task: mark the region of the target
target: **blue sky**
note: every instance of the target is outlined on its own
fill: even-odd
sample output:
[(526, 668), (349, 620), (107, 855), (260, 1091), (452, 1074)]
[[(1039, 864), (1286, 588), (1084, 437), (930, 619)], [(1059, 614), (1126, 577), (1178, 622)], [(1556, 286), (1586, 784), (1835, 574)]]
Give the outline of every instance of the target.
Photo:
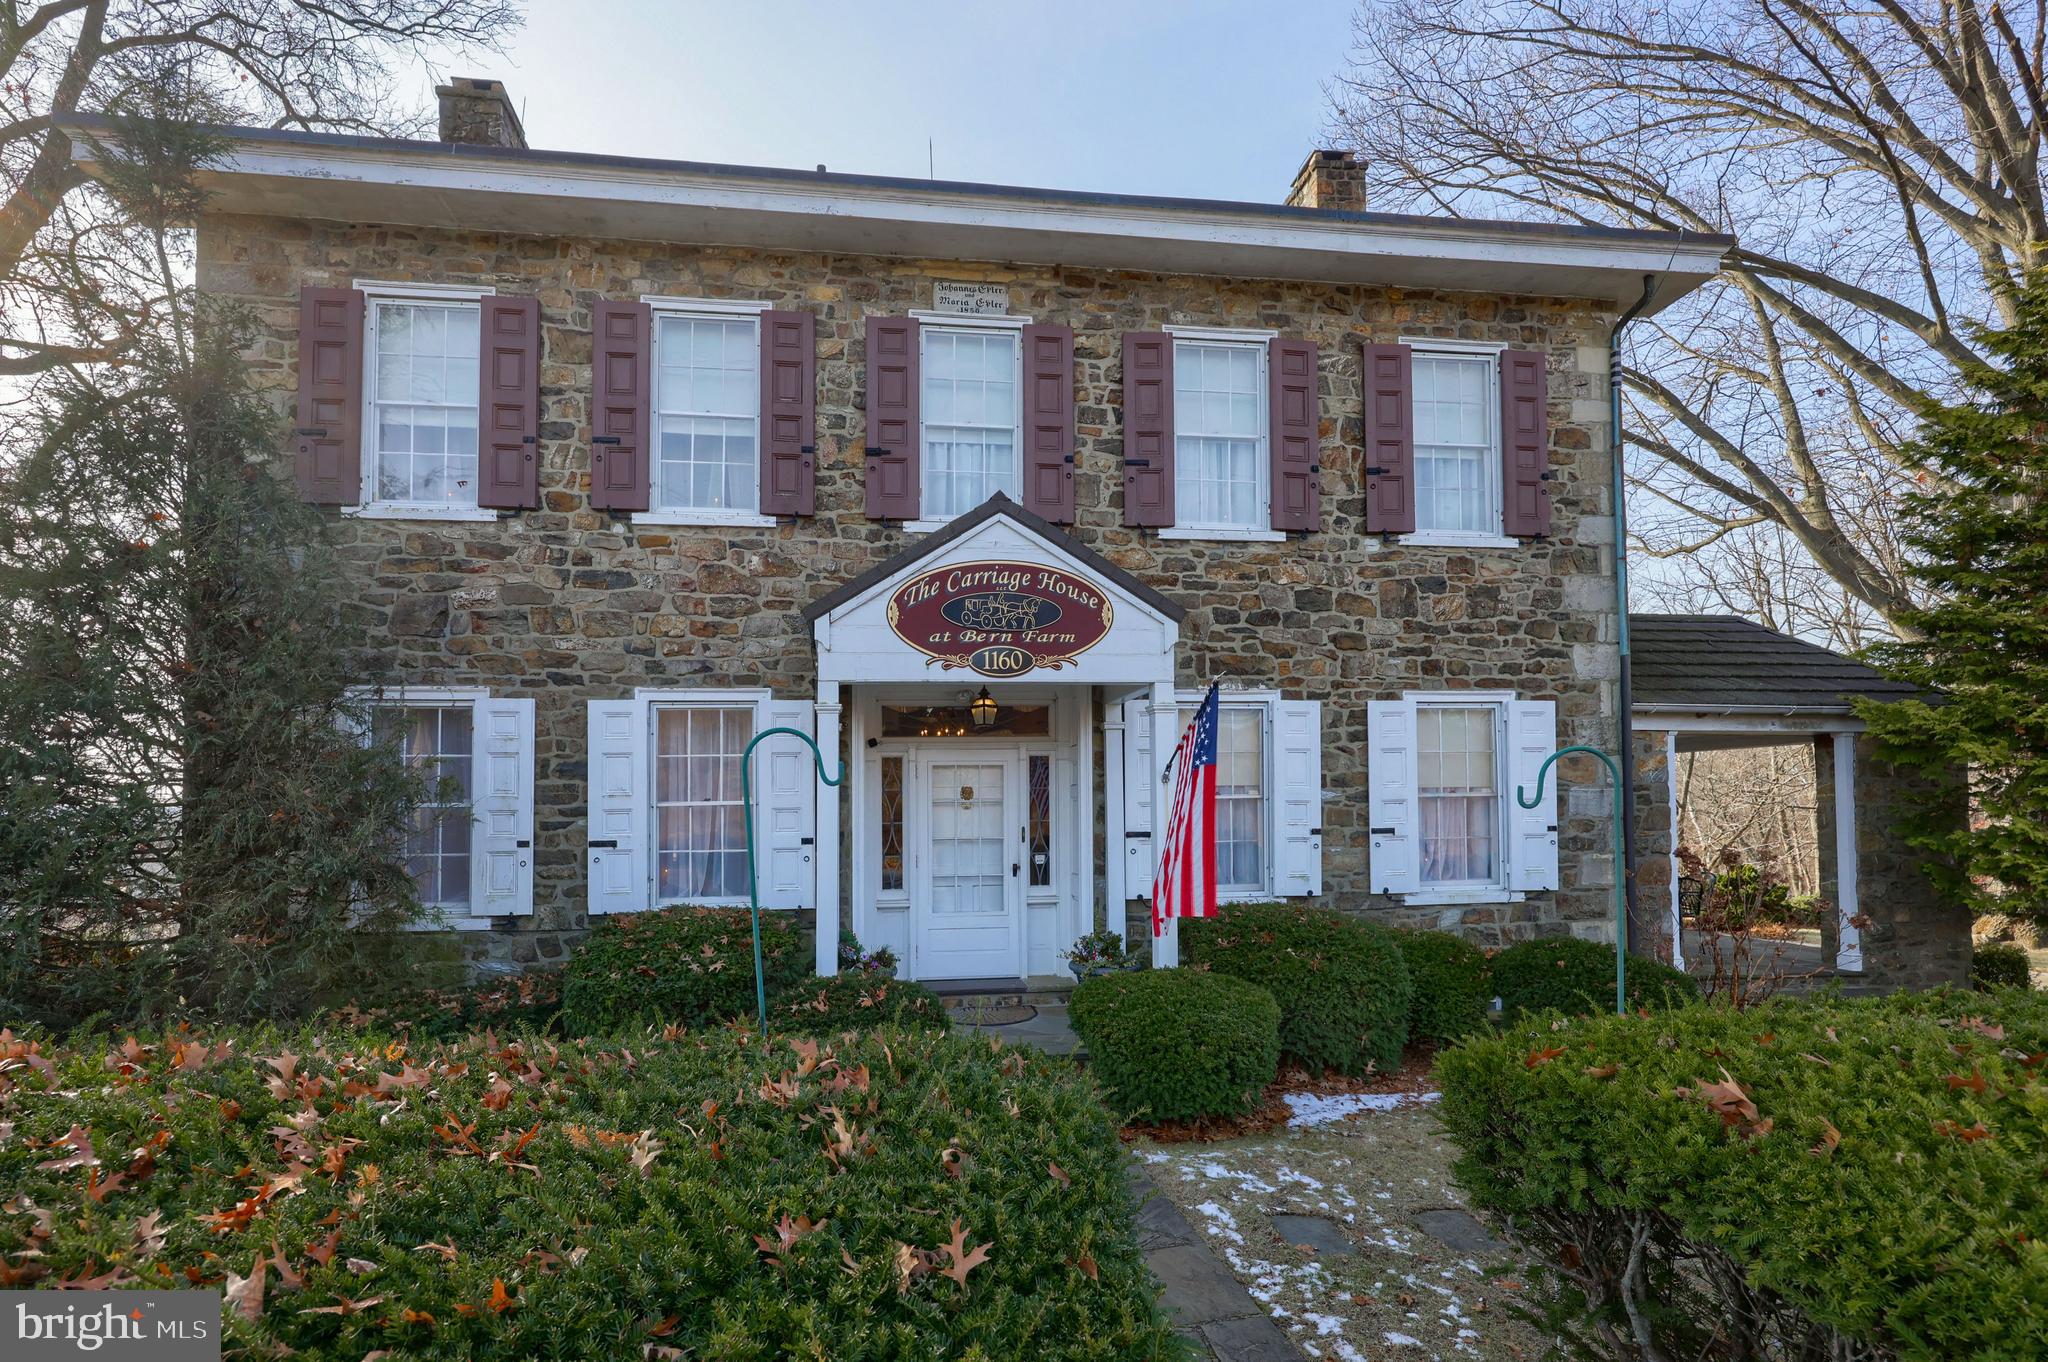
[(531, 0), (528, 23), (503, 55), (451, 59), (445, 75), (497, 75), (507, 82), (535, 147), (584, 151), (911, 176), (926, 175), (929, 136), (938, 177), (1048, 187), (1278, 202), (1326, 122), (1325, 84), (1344, 62), (1353, 7), (1349, 0), (1257, 4), (1246, 0), (1041, 0), (1028, 4), (919, 4), (898, 0), (661, 3), (656, 0)]

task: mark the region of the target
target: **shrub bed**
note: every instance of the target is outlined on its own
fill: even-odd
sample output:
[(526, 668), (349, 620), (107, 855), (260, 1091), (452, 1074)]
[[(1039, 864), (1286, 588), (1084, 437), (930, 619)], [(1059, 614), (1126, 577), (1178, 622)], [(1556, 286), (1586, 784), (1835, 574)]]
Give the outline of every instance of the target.
[(844, 1043), (720, 1033), (612, 1047), (593, 1043), (497, 1042), (411, 1048), (385, 1037), (340, 1029), (323, 1033), (174, 1034), (84, 1050), (0, 1040), (0, 1263), (9, 1285), (201, 1285), (227, 1291), (227, 1355), (421, 1359), (1163, 1357), (1171, 1348), (1138, 1247), (1116, 1128), (1073, 1066), (987, 1044), (905, 1032)]
[(1971, 983), (1980, 990), (2008, 987), (2031, 988), (2031, 961), (2027, 951), (2016, 943), (2004, 942), (1977, 942), (1972, 950)]
[(417, 1039), (450, 1040), (487, 1027), (499, 1030), (549, 1030), (557, 1020), (562, 1006), (563, 971), (559, 968), (530, 970), (462, 988), (425, 988), (373, 1006), (349, 1004), (327, 1015), (345, 1025), (370, 1027)]
[(1443, 1120), (1462, 1152), (1455, 1175), (1480, 1206), (1504, 1217), (1525, 1243), (1553, 1260), (1568, 1289), (1562, 1301), (1585, 1308), (1573, 1332), (1582, 1348), (1605, 1357), (2007, 1359), (2048, 1356), (2048, 1182), (2040, 1174), (2048, 1132), (2048, 999), (2009, 990), (1993, 997), (1961, 992), (1849, 1001), (1778, 1000), (1747, 1011), (1708, 1007), (1561, 1022), (1545, 1019), (1450, 1050), (1439, 1063)]
[(887, 1024), (943, 1032), (950, 1030), (951, 1018), (941, 997), (917, 983), (861, 973), (846, 973), (828, 978), (811, 978), (770, 999), (769, 1024), (773, 1033), (832, 1037), (850, 1030), (864, 1030)]
[(1087, 1048), (1090, 1065), (1116, 1110), (1130, 1118), (1160, 1121), (1241, 1115), (1253, 1109), (1263, 1088), (1275, 1078), (1280, 1050), (1280, 1008), (1265, 988), (1223, 975), (1187, 969), (1103, 975), (1080, 986), (1069, 1001), (1069, 1023)]
[(1493, 994), (1490, 965), (1482, 951), (1463, 939), (1447, 932), (1414, 930), (1399, 933), (1399, 946), (1411, 980), (1413, 995), (1409, 1015), (1409, 1031), (1412, 1039), (1449, 1043), (1485, 1028)]
[(1182, 961), (1261, 985), (1281, 1005), (1281, 1049), (1311, 1070), (1333, 1069), (1353, 1075), (1398, 1068), (1406, 1039), (1412, 985), (1394, 932), (1322, 909), (1291, 904), (1222, 905), (1213, 919), (1190, 919), (1181, 924)]
[[(1611, 1013), (1615, 1003), (1615, 959), (1613, 946), (1574, 938), (1548, 938), (1516, 944), (1491, 959), (1493, 987), (1502, 1000), (1504, 1019), (1511, 1022), (1530, 1012), (1554, 1009), (1573, 1015)], [(1691, 976), (1660, 961), (1630, 955), (1626, 969), (1627, 998), (1631, 1009), (1671, 1007), (1697, 1001), (1700, 987)]]
[[(746, 909), (679, 908), (600, 919), (573, 952), (564, 973), (562, 1011), (564, 1026), (571, 1035), (596, 1035), (648, 1022), (697, 1028), (717, 1024), (755, 1011), (751, 917)], [(760, 915), (766, 991), (774, 995), (808, 975), (811, 956), (790, 914), (765, 912)]]

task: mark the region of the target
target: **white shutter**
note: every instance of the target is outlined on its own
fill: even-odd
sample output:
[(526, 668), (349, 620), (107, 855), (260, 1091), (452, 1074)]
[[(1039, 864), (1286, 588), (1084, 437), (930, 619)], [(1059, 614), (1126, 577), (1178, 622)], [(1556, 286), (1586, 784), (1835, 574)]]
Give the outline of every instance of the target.
[(1368, 702), (1368, 814), (1370, 847), (1370, 887), (1374, 892), (1395, 894), (1419, 891), (1419, 818), (1417, 806), (1416, 708), (1412, 700)]
[(644, 830), (647, 805), (647, 708), (639, 700), (589, 701), (588, 717), (587, 778), (589, 799), (587, 873), (590, 914), (642, 911), (649, 906), (650, 896)]
[(472, 859), (472, 915), (485, 917), (533, 912), (534, 699), (478, 699), (474, 707), (473, 745), (475, 750)]
[[(753, 778), (755, 784), (757, 884), (761, 907), (789, 909), (815, 907), (816, 765), (810, 748), (792, 737), (778, 736), (767, 739), (755, 750)], [(787, 727), (815, 737), (814, 705), (812, 701), (771, 698), (758, 706), (756, 734), (775, 727)], [(838, 764), (836, 753), (827, 759), (828, 768)]]
[(1557, 769), (1552, 767), (1535, 809), (1522, 808), (1515, 792), (1534, 795), (1541, 764), (1556, 750), (1556, 703), (1547, 701), (1513, 701), (1508, 705), (1509, 787), (1507, 792), (1509, 875), (1509, 887), (1514, 890), (1542, 890), (1559, 888), (1559, 859), (1557, 825)]
[(1111, 851), (1124, 857), (1126, 894), (1130, 897), (1150, 899), (1160, 849), (1154, 835), (1154, 810), (1160, 803), (1159, 773), (1152, 759), (1153, 738), (1149, 696), (1141, 696), (1124, 702), (1124, 763), (1125, 832), (1124, 847)]
[(1278, 897), (1314, 896), (1322, 891), (1321, 756), (1320, 705), (1317, 701), (1278, 701), (1273, 711), (1275, 787), (1273, 797), (1275, 839), (1274, 893)]

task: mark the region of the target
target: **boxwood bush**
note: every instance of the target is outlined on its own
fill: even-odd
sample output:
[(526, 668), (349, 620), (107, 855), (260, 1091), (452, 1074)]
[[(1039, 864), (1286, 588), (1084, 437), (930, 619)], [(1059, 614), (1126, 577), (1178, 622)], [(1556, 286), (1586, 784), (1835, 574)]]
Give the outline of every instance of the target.
[[(1615, 1004), (1615, 959), (1613, 945), (1562, 936), (1519, 943), (1492, 957), (1493, 990), (1502, 998), (1504, 1018), (1511, 1022), (1530, 1012), (1554, 1009), (1573, 1015), (1612, 1012)], [(1661, 962), (1631, 955), (1626, 966), (1627, 998), (1631, 1009), (1678, 1006), (1699, 999), (1699, 985), (1690, 975)]]
[(1972, 947), (1971, 982), (1978, 988), (1984, 990), (2007, 987), (2031, 988), (2031, 962), (2027, 951), (2016, 943), (2004, 942), (1978, 942)]
[(844, 1042), (720, 1032), (608, 1042), (496, 1041), (410, 1047), (390, 1036), (339, 1028), (322, 1032), (158, 1035), (76, 1049), (1, 1038), (0, 1259), (8, 1285), (199, 1286), (226, 1290), (226, 1356), (425, 1359), (1156, 1358), (1172, 1345), (1139, 1250), (1117, 1130), (1074, 1066), (983, 1042), (901, 1031)]
[(1409, 1015), (1410, 1038), (1448, 1043), (1485, 1028), (1493, 995), (1490, 964), (1482, 951), (1459, 936), (1439, 931), (1410, 930), (1399, 933), (1399, 946), (1414, 989)]
[[(571, 1035), (596, 1035), (647, 1022), (694, 1027), (718, 1024), (755, 1011), (751, 917), (746, 909), (676, 908), (653, 912), (600, 918), (573, 952), (563, 975), (562, 1020)], [(765, 912), (760, 916), (766, 990), (773, 995), (808, 975), (811, 958), (796, 922), (790, 914)]]
[(420, 1040), (449, 1040), (487, 1027), (499, 1030), (549, 1030), (558, 1019), (562, 1006), (563, 970), (549, 967), (483, 980), (462, 987), (428, 988), (370, 1005), (352, 1003), (327, 1013), (327, 1018), (348, 1025), (372, 1027)]
[(942, 998), (920, 984), (862, 973), (845, 973), (827, 978), (811, 977), (770, 999), (769, 1028), (777, 1034), (828, 1036), (887, 1025), (934, 1029), (942, 1033), (950, 1030), (951, 1020)]
[(1406, 1039), (1412, 985), (1394, 932), (1323, 909), (1284, 903), (1221, 906), (1215, 918), (1186, 920), (1181, 926), (1182, 960), (1265, 987), (1281, 1005), (1281, 1049), (1311, 1070), (1333, 1069), (1352, 1075), (1398, 1068)]
[(1120, 1115), (1156, 1121), (1245, 1114), (1254, 1108), (1263, 1089), (1275, 1078), (1279, 1055), (1280, 1009), (1267, 989), (1227, 976), (1189, 968), (1103, 975), (1079, 986), (1070, 999), (1069, 1022), (1087, 1050), (1091, 1068)]
[(1777, 1000), (1749, 1010), (1700, 1007), (1559, 1022), (1548, 1018), (1449, 1050), (1439, 1063), (1442, 1119), (1461, 1151), (1455, 1176), (1479, 1206), (1502, 1216), (1524, 1243), (1554, 1260), (1571, 1304), (1583, 1306), (1576, 1339), (1598, 1355), (1731, 1360), (1737, 1358), (2015, 1359), (2048, 1356), (2048, 1182), (2041, 1169), (2048, 1138), (2048, 998), (2010, 990), (1991, 996), (1960, 991), (1866, 1000)]

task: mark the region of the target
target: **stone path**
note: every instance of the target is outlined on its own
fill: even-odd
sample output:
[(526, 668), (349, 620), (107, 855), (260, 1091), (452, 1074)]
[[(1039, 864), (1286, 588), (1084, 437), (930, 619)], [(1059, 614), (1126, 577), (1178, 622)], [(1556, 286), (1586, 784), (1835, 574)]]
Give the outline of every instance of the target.
[(1162, 1301), (1179, 1333), (1217, 1362), (1302, 1362), (1303, 1354), (1211, 1250), (1171, 1201), (1164, 1197), (1141, 1171), (1133, 1170), (1132, 1185), (1141, 1206), (1138, 1221), (1140, 1243), (1150, 1269), (1163, 1285)]
[(1081, 1053), (1079, 1043), (1069, 1026), (1066, 1006), (1062, 1004), (1037, 1004), (1032, 1009), (1034, 1015), (1024, 1020), (1010, 1023), (986, 1023), (976, 1020), (972, 1007), (956, 1009), (953, 1015), (956, 1026), (964, 1032), (1002, 1037), (1005, 1043), (1031, 1046), (1048, 1054), (1065, 1055)]

